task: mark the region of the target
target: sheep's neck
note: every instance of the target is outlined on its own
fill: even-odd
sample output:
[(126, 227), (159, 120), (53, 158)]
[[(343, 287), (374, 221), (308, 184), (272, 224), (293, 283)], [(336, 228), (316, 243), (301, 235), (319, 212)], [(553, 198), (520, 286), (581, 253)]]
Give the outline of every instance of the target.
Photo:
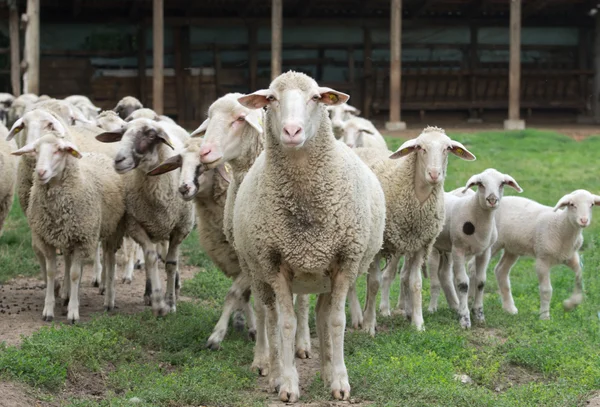
[[(482, 208), (479, 202), (478, 193), (468, 198), (468, 202), (465, 203), (470, 213), (475, 216), (475, 222), (478, 228), (486, 228), (494, 222), (495, 211), (491, 209), (487, 208)], [(491, 231), (491, 229), (486, 229)]]
[(48, 183), (48, 187), (53, 187), (63, 185), (65, 180), (69, 180), (69, 184), (73, 184), (74, 180), (80, 178), (81, 171), (79, 165), (76, 163), (75, 158), (70, 157), (66, 157), (66, 162), (62, 172), (58, 175), (52, 178)]
[(241, 136), (245, 140), (244, 142), (239, 156), (229, 161), (233, 173), (233, 177), (238, 185), (240, 184), (251, 167), (264, 148), (264, 139), (263, 135), (258, 133), (255, 129), (250, 126), (246, 126), (248, 127)]
[(557, 230), (560, 231), (560, 240), (564, 242), (574, 242), (581, 233), (581, 228), (574, 225), (569, 219), (568, 213), (568, 209), (564, 209), (558, 214), (557, 221)]
[(415, 169), (414, 180), (415, 190), (415, 194), (417, 198), (421, 204), (425, 202), (429, 197), (435, 188), (440, 188), (439, 184), (437, 185), (432, 185), (426, 181), (422, 171), (420, 171), (417, 164)]

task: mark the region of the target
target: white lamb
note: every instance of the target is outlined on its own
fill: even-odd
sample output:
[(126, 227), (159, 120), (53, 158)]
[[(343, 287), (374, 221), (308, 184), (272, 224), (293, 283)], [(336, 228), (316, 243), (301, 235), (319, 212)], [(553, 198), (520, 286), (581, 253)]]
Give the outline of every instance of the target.
[(509, 272), (520, 256), (530, 256), (535, 258), (535, 265), (540, 285), (540, 319), (549, 319), (552, 290), (550, 279), (550, 270), (553, 265), (564, 264), (575, 272), (575, 287), (571, 297), (563, 302), (564, 308), (568, 311), (573, 309), (581, 303), (583, 298), (583, 290), (582, 267), (578, 251), (583, 243), (582, 230), (591, 224), (593, 206), (600, 204), (600, 196), (592, 194), (586, 190), (580, 189), (563, 196), (553, 208), (522, 197), (505, 197), (501, 206), (496, 212), (496, 223), (498, 230), (498, 238), (492, 249), (492, 256), (502, 249), (504, 252), (494, 271), (498, 282), (504, 310), (511, 314), (517, 314), (510, 287)]
[(10, 154), (17, 148), (15, 141), (7, 141), (8, 129), (0, 122), (0, 236), (2, 233), (4, 222), (10, 211), (12, 206), (16, 183), (17, 165), (17, 159)]
[(353, 117), (360, 115), (361, 111), (358, 109), (346, 103), (341, 103), (343, 104), (332, 106), (327, 106), (327, 110), (330, 118), (334, 135), (336, 139), (340, 139), (342, 136), (343, 125), (345, 121), (346, 121)]
[(101, 110), (102, 109), (94, 105), (88, 97), (81, 95), (72, 95), (64, 99), (65, 101), (70, 103), (80, 109), (85, 117), (89, 120), (93, 122), (93, 121), (98, 115)]
[(388, 148), (384, 138), (369, 120), (359, 117), (353, 117), (343, 123), (342, 134), (341, 140), (346, 143), (349, 147), (354, 148), (362, 147), (369, 148), (379, 148), (387, 151)]
[[(434, 243), (434, 248), (438, 251), (430, 257), (441, 256), (438, 269), (435, 268), (435, 261), (430, 265), (431, 283), (431, 296), (429, 311), (437, 310), (437, 302), (440, 290), (440, 280), (450, 308), (457, 310), (459, 314), (461, 327), (466, 328), (472, 326), (468, 306), (468, 296), (469, 290), (474, 297), (473, 312), (475, 321), (484, 323), (483, 296), (487, 269), (491, 256), (491, 248), (498, 236), (494, 218), (497, 209), (503, 205), (504, 185), (511, 187), (520, 193), (522, 189), (511, 176), (490, 168), (471, 177), (464, 188), (457, 189), (445, 194), (445, 220), (443, 229)], [(466, 270), (467, 264), (473, 256), (475, 260), (475, 269), (470, 281)], [(477, 186), (477, 193), (471, 190), (473, 186)], [(458, 303), (455, 290), (458, 289)]]

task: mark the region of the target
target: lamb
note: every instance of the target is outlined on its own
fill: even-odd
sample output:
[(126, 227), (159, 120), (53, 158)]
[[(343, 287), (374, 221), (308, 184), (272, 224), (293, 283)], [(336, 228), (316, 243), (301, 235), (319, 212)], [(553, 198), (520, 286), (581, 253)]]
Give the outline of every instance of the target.
[[(417, 330), (425, 329), (422, 314), (422, 284), (421, 267), (444, 224), (444, 201), (443, 186), (446, 174), (449, 152), (464, 160), (471, 161), (477, 159), (462, 144), (449, 138), (441, 128), (433, 127), (426, 127), (417, 138), (406, 141), (392, 154), (383, 150), (359, 148), (356, 152), (376, 174), (383, 188), (386, 198), (386, 211), (387, 215), (383, 247), (377, 257), (377, 263), (382, 256), (387, 258), (404, 255), (405, 259), (401, 272), (401, 295), (398, 304), (401, 312), (410, 319)], [(378, 267), (377, 272), (369, 275), (363, 329), (373, 335), (375, 331), (375, 301), (381, 278)], [(390, 315), (389, 302), (389, 289), (397, 271), (397, 263), (388, 262), (384, 275), (383, 286), (380, 305), (380, 310), (383, 315)]]
[(535, 257), (535, 265), (540, 285), (540, 319), (550, 319), (550, 303), (552, 292), (550, 277), (550, 267), (561, 263), (572, 269), (575, 274), (575, 287), (571, 297), (563, 302), (565, 310), (570, 311), (582, 303), (583, 295), (582, 264), (578, 252), (583, 243), (582, 230), (591, 224), (593, 205), (600, 205), (600, 196), (595, 195), (584, 189), (580, 189), (563, 196), (553, 208), (522, 197), (505, 197), (501, 206), (496, 212), (496, 223), (498, 230), (498, 238), (491, 250), (492, 256), (503, 250), (501, 258), (494, 271), (499, 285), (503, 309), (512, 315), (517, 313), (510, 287), (509, 272), (520, 256)]
[(385, 200), (382, 189), (375, 176), (350, 148), (335, 140), (325, 105), (336, 105), (346, 102), (350, 96), (321, 86), (305, 74), (290, 71), (275, 78), (268, 89), (258, 91), (237, 100), (247, 108), (260, 109), (267, 106), (265, 125), (266, 133), (264, 152), (258, 157), (241, 184), (234, 204), (233, 225), (234, 240), (243, 270), (248, 270), (252, 279), (253, 291), (268, 314), (266, 321), (270, 346), (270, 385), (277, 390), (281, 401), (294, 402), (299, 398), (298, 376), (294, 361), (294, 348), (296, 317), (293, 311), (293, 293), (317, 293), (317, 330), (321, 347), (321, 373), (334, 398), (347, 400), (351, 394), (344, 359), (345, 301), (348, 290), (359, 274), (367, 273), (381, 245), (385, 220)]
[(382, 149), (387, 151), (388, 148), (384, 138), (370, 121), (366, 119), (358, 117), (353, 117), (343, 123), (341, 139), (351, 148), (357, 147), (374, 148)]
[(241, 272), (237, 255), (234, 249), (225, 237), (223, 229), (223, 218), (225, 202), (230, 181), (228, 164), (219, 164), (215, 169), (207, 170), (200, 161), (200, 149), (203, 139), (194, 139), (188, 141), (184, 150), (167, 160), (151, 171), (148, 175), (159, 175), (181, 167), (179, 191), (185, 201), (194, 200), (198, 233), (200, 244), (213, 263), (228, 277), (234, 280), (225, 300), (222, 314), (207, 343), (208, 348), (214, 350), (219, 349), (227, 331), (228, 324), (231, 314), (235, 311), (234, 324), (238, 330), (244, 329), (244, 321), (242, 316), (238, 314), (238, 309), (244, 309), (247, 318), (250, 338), (255, 339), (256, 335), (255, 317), (250, 302), (250, 282), (248, 276)]
[(102, 109), (94, 105), (88, 97), (81, 95), (73, 95), (63, 99), (67, 102), (70, 103), (80, 109), (86, 118), (91, 121), (95, 119), (98, 115), (101, 110)]
[(16, 143), (13, 141), (7, 141), (5, 140), (8, 134), (8, 129), (0, 122), (0, 236), (2, 235), (2, 231), (5, 220), (12, 207), (16, 181), (17, 159), (11, 155), (12, 151), (16, 150)]
[(340, 139), (342, 136), (343, 126), (344, 122), (352, 118), (352, 117), (359, 116), (361, 112), (360, 110), (346, 103), (334, 106), (327, 106), (327, 110), (329, 114), (331, 120), (333, 132), (336, 139)]
[(142, 104), (137, 98), (130, 96), (126, 96), (121, 99), (117, 104), (113, 110), (123, 119), (126, 119), (133, 111), (144, 108)]
[[(192, 133), (192, 137), (203, 136), (204, 141), (200, 150), (201, 162), (209, 168), (214, 168), (226, 162), (230, 164), (232, 171), (232, 179), (228, 191), (225, 205), (223, 227), (226, 240), (235, 248), (235, 243), (233, 235), (233, 209), (238, 190), (244, 178), (256, 159), (263, 150), (264, 140), (262, 124), (263, 120), (262, 110), (253, 110), (241, 105), (237, 100), (244, 95), (238, 93), (230, 93), (215, 101), (209, 108), (209, 117)], [(309, 322), (309, 297), (305, 293), (296, 297), (299, 326), (296, 335), (296, 354), (300, 359), (309, 358), (311, 353)], [(252, 367), (258, 369), (260, 375), (268, 375), (268, 368), (261, 362), (268, 351), (267, 346), (263, 307), (257, 307), (258, 328), (256, 340), (255, 360)], [(240, 290), (250, 289), (250, 282), (246, 279), (241, 281), (248, 285)]]
[[(117, 131), (102, 133), (96, 136), (97, 140), (110, 143), (119, 141), (119, 151), (114, 160), (114, 167), (119, 174), (123, 174), (126, 194), (126, 203), (127, 221), (126, 234), (143, 247), (146, 273), (150, 278), (144, 295), (146, 303), (151, 303), (154, 315), (164, 315), (169, 312), (176, 312), (176, 290), (179, 285), (178, 273), (179, 245), (192, 230), (194, 223), (194, 210), (192, 204), (181, 199), (178, 195), (178, 173), (172, 172), (159, 177), (148, 176), (147, 172), (174, 155), (173, 150), (178, 151), (182, 149), (189, 135), (185, 133), (185, 140), (176, 132), (171, 133), (165, 124), (146, 119), (135, 119)], [(166, 258), (167, 284), (166, 299), (162, 292), (158, 271), (156, 243), (169, 240)]]
[[(491, 256), (491, 248), (497, 238), (498, 234), (494, 218), (498, 208), (502, 206), (501, 202), (503, 197), (505, 184), (520, 193), (523, 191), (515, 179), (492, 168), (488, 169), (471, 177), (464, 188), (445, 193), (445, 220), (443, 229), (433, 245), (441, 257), (439, 263), (442, 267), (431, 266), (431, 296), (429, 311), (436, 310), (440, 287), (440, 278), (449, 306), (458, 311), (461, 328), (470, 328), (471, 322), (468, 306), (468, 293), (474, 296), (473, 315), (476, 322), (483, 323), (485, 319), (483, 309), (483, 295), (486, 278), (486, 272)], [(471, 258), (475, 258), (475, 270), (469, 282), (465, 266)], [(477, 186), (477, 193), (471, 190), (473, 186)], [(458, 288), (458, 302), (454, 288)], [(451, 282), (454, 275), (454, 284)]]
[(54, 278), (56, 274), (56, 248), (60, 249), (70, 257), (70, 295), (67, 318), (73, 323), (79, 321), (79, 288), (83, 266), (83, 261), (95, 252), (99, 241), (102, 242), (107, 279), (107, 291), (104, 304), (106, 310), (114, 310), (115, 296), (114, 287), (115, 253), (120, 246), (124, 231), (124, 217), (125, 211), (123, 182), (115, 172), (110, 170), (110, 158), (102, 154), (91, 153), (83, 156), (76, 146), (54, 130), (37, 139), (12, 153), (16, 155), (36, 155), (36, 176), (33, 182), (27, 214), (34, 245), (42, 250), (47, 262), (47, 277), (46, 298), (43, 313), (44, 320), (52, 321), (54, 317), (55, 296), (54, 291)]

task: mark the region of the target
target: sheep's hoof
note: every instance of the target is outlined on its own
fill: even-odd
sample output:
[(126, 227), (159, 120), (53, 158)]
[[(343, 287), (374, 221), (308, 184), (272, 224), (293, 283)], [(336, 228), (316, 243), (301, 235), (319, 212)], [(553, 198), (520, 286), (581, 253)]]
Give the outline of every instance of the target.
[(518, 313), (518, 309), (513, 305), (514, 306), (503, 306), (503, 309), (508, 313), (512, 315), (516, 315)]
[(250, 329), (248, 332), (248, 336), (251, 341), (254, 342), (256, 341), (256, 329)]
[(104, 311), (106, 312), (110, 312), (114, 310), (116, 308), (113, 306), (104, 306)]
[(461, 328), (466, 329), (467, 329), (471, 328), (471, 324), (470, 317), (468, 316), (461, 316), (460, 319), (460, 324)]
[(478, 308), (476, 309), (472, 309), (472, 311), (474, 318), (475, 322), (478, 323), (482, 324), (485, 323), (485, 318), (484, 313), (482, 308)]
[(105, 293), (105, 289), (106, 291), (105, 287), (103, 287), (99, 289), (99, 295), (104, 295)]
[(549, 312), (545, 312), (547, 313), (543, 313), (540, 315), (540, 319), (543, 320), (550, 320), (550, 316)]
[(217, 351), (221, 349), (221, 346), (219, 342), (208, 341), (206, 347), (208, 349), (213, 351)]
[(296, 357), (300, 359), (309, 359), (311, 358), (310, 351), (305, 349), (297, 349), (296, 352)]
[(122, 284), (130, 284), (132, 283), (132, 279), (128, 277), (124, 277), (122, 280)]
[(100, 285), (99, 281), (95, 279), (92, 282), (92, 286), (96, 288), (98, 288)]
[(53, 320), (53, 316), (43, 316), (42, 319), (43, 321), (48, 322), (52, 322)]
[(332, 384), (332, 390), (331, 390), (333, 398), (337, 400), (348, 400), (350, 396), (350, 388), (349, 383), (345, 380), (340, 380), (335, 382), (335, 385)]
[(79, 321), (77, 320), (73, 318), (73, 319), (70, 320), (70, 322), (73, 326), (74, 325)]
[(379, 311), (382, 316), (387, 317), (391, 316), (391, 312), (389, 308), (390, 307), (380, 307), (380, 309)]

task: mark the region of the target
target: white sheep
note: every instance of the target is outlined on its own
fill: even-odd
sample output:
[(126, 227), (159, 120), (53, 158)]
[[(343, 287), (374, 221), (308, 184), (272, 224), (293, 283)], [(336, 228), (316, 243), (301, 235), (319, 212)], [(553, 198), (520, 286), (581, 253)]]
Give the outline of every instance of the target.
[(369, 148), (379, 148), (387, 151), (388, 148), (384, 138), (369, 120), (359, 117), (352, 117), (343, 123), (341, 140), (346, 143), (349, 147), (354, 148), (362, 147)]
[(227, 277), (233, 279), (233, 283), (225, 299), (222, 314), (207, 342), (207, 348), (214, 350), (218, 350), (226, 334), (230, 316), (234, 313), (234, 325), (238, 324), (235, 329), (241, 330), (245, 327), (242, 315), (238, 315), (240, 309), (245, 311), (248, 324), (248, 331), (251, 339), (255, 339), (256, 335), (255, 316), (249, 301), (251, 293), (249, 276), (241, 272), (237, 255), (233, 247), (226, 239), (223, 229), (223, 216), (228, 187), (231, 180), (230, 171), (227, 164), (220, 164), (214, 169), (206, 170), (200, 159), (200, 149), (203, 139), (192, 139), (187, 142), (184, 150), (168, 159), (150, 172), (149, 175), (159, 175), (181, 167), (179, 191), (185, 201), (194, 200), (197, 228), (200, 245), (211, 260)]
[(334, 135), (336, 139), (340, 139), (342, 136), (343, 126), (344, 122), (355, 116), (359, 116), (361, 112), (360, 110), (346, 103), (341, 104), (333, 106), (327, 106), (327, 110), (330, 118)]
[(582, 230), (591, 224), (593, 205), (600, 205), (600, 197), (580, 188), (563, 196), (553, 208), (522, 197), (505, 197), (500, 207), (496, 212), (496, 223), (498, 230), (498, 238), (492, 249), (492, 256), (501, 250), (505, 250), (494, 271), (499, 285), (503, 309), (512, 315), (517, 313), (510, 287), (509, 272), (520, 256), (535, 257), (535, 266), (540, 285), (540, 319), (549, 319), (552, 290), (550, 279), (550, 270), (553, 265), (563, 264), (572, 269), (575, 274), (575, 287), (571, 297), (563, 302), (564, 308), (569, 311), (581, 304), (583, 296), (583, 286), (582, 267), (578, 251), (583, 243)]
[(9, 93), (4, 93), (0, 92), (0, 122), (6, 126), (8, 121), (8, 113), (11, 106), (14, 100), (15, 99), (13, 95)]
[[(148, 172), (183, 148), (185, 141), (190, 138), (187, 133), (183, 136), (177, 131), (171, 132), (166, 123), (161, 123), (146, 119), (138, 119), (132, 121), (117, 131), (103, 133), (96, 136), (97, 140), (110, 143), (119, 142), (119, 151), (114, 160), (114, 167), (119, 174), (124, 174), (125, 181), (127, 221), (127, 234), (143, 247), (147, 281), (144, 297), (147, 305), (150, 301), (154, 315), (164, 315), (176, 311), (176, 291), (179, 287), (178, 268), (179, 246), (192, 229), (194, 224), (194, 209), (192, 204), (181, 199), (178, 192), (179, 172), (171, 172), (160, 177), (147, 176)], [(167, 279), (166, 300), (162, 292), (158, 269), (158, 257), (155, 243), (169, 241), (166, 262)]]
[(12, 103), (8, 111), (7, 127), (12, 127), (15, 122), (24, 114), (28, 106), (34, 103), (38, 100), (38, 96), (34, 94), (30, 93), (26, 93), (15, 98)]
[(7, 141), (8, 129), (0, 122), (0, 236), (2, 233), (4, 222), (10, 211), (13, 203), (13, 198), (15, 190), (17, 167), (17, 159), (10, 154), (17, 148), (15, 141)]
[(93, 255), (98, 245), (98, 241), (102, 242), (107, 279), (107, 291), (104, 304), (106, 310), (113, 310), (115, 303), (114, 279), (115, 265), (115, 252), (120, 246), (124, 230), (125, 211), (123, 182), (120, 177), (110, 169), (111, 159), (103, 154), (86, 154), (84, 157), (74, 144), (66, 140), (63, 135), (50, 132), (14, 152), (15, 155), (31, 154), (36, 156), (36, 175), (34, 179), (27, 212), (27, 216), (35, 246), (41, 249), (46, 259), (48, 275), (43, 319), (51, 322), (54, 317), (55, 296), (54, 291), (54, 280), (56, 273), (56, 252), (57, 248), (70, 257), (70, 271), (67, 277), (71, 280), (67, 319), (73, 323), (79, 321), (79, 289), (84, 260)]
[[(422, 311), (422, 281), (421, 268), (444, 224), (444, 195), (443, 186), (446, 175), (449, 154), (453, 154), (462, 159), (470, 161), (475, 160), (475, 156), (460, 143), (449, 138), (442, 129), (435, 127), (426, 127), (418, 137), (404, 142), (394, 154), (378, 149), (356, 149), (357, 154), (364, 160), (375, 173), (382, 185), (386, 198), (386, 222), (383, 247), (378, 257), (406, 256), (401, 272), (401, 293), (398, 303), (399, 311), (409, 318), (418, 330), (424, 329)], [(375, 301), (381, 278), (381, 273), (373, 273), (369, 275), (363, 328), (373, 335), (375, 331)], [(397, 272), (397, 263), (389, 261), (383, 275), (383, 286), (380, 304), (380, 310), (383, 315), (390, 315), (389, 298), (389, 288)]]
[(95, 119), (97, 126), (106, 131), (112, 131), (120, 129), (124, 124), (125, 126), (125, 121), (115, 112), (111, 110), (107, 110), (101, 112)]
[(381, 245), (385, 219), (385, 197), (375, 176), (350, 148), (335, 140), (325, 105), (337, 105), (348, 100), (348, 95), (318, 85), (313, 79), (304, 74), (290, 71), (275, 78), (268, 89), (258, 91), (238, 99), (247, 108), (260, 109), (267, 106), (265, 121), (265, 150), (257, 159), (240, 186), (234, 205), (233, 233), (242, 268), (249, 271), (253, 281), (253, 293), (266, 309), (270, 357), (270, 384), (278, 393), (281, 401), (296, 402), (299, 396), (298, 376), (294, 360), (296, 323), (292, 293), (317, 293), (317, 330), (320, 342), (322, 378), (335, 399), (347, 400), (351, 394), (344, 358), (345, 303), (348, 290), (359, 274), (366, 273)]
[(65, 98), (64, 100), (80, 109), (85, 117), (92, 122), (96, 118), (101, 110), (101, 108), (97, 107), (93, 103), (88, 97), (81, 95), (73, 95)]
[[(235, 248), (235, 243), (233, 235), (233, 214), (234, 204), (239, 187), (247, 173), (263, 149), (264, 145), (263, 124), (263, 110), (254, 110), (241, 105), (237, 100), (244, 95), (238, 93), (230, 93), (218, 99), (210, 106), (207, 119), (192, 133), (192, 137), (203, 136), (204, 140), (200, 150), (201, 162), (209, 168), (217, 167), (225, 162), (229, 163), (232, 169), (232, 175), (225, 205), (223, 227), (226, 239)], [(309, 295), (301, 294), (296, 297), (298, 328), (296, 334), (296, 356), (303, 359), (310, 357), (311, 351), (309, 320)], [(268, 352), (268, 347), (264, 321), (265, 315), (262, 307), (256, 306), (257, 328), (255, 359), (252, 367), (258, 369), (260, 375), (268, 375), (268, 370), (263, 361)]]
[[(497, 210), (502, 204), (505, 184), (521, 193), (522, 189), (511, 175), (501, 173), (493, 168), (489, 168), (484, 171), (471, 177), (464, 188), (460, 188), (445, 194), (445, 218), (444, 227), (433, 245), (437, 252), (433, 254), (434, 262), (430, 267), (431, 281), (431, 296), (429, 311), (437, 310), (437, 302), (440, 290), (440, 278), (450, 308), (458, 311), (461, 327), (470, 328), (471, 322), (468, 305), (468, 294), (474, 297), (473, 315), (476, 322), (484, 323), (483, 296), (487, 269), (491, 256), (491, 247), (495, 243), (498, 234), (494, 218)], [(470, 258), (474, 258), (475, 269), (469, 280), (466, 269)], [(469, 188), (477, 186), (476, 193)], [(439, 263), (441, 267), (435, 268), (435, 262)], [(440, 261), (434, 258), (442, 255)]]
[(134, 111), (143, 108), (142, 104), (137, 98), (130, 96), (126, 96), (121, 99), (117, 104), (113, 110), (123, 119), (125, 119)]

